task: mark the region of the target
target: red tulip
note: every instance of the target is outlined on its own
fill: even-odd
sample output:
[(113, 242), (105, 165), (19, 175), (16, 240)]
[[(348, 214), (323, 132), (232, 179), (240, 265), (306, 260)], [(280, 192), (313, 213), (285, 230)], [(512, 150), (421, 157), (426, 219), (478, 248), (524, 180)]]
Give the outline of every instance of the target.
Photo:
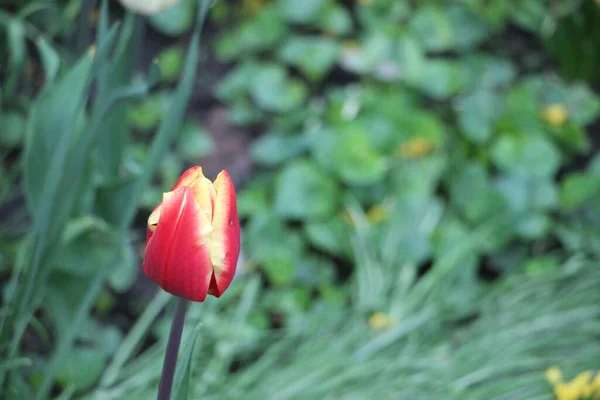
[(240, 231), (237, 212), (235, 189), (227, 172), (223, 171), (218, 175), (214, 183), (205, 178), (200, 167), (192, 167), (183, 173), (171, 190), (163, 195), (163, 200), (149, 216), (145, 254), (143, 268), (146, 275), (166, 291), (174, 295), (194, 301), (203, 302), (208, 294), (219, 298), (228, 287), (234, 277), (240, 249)]

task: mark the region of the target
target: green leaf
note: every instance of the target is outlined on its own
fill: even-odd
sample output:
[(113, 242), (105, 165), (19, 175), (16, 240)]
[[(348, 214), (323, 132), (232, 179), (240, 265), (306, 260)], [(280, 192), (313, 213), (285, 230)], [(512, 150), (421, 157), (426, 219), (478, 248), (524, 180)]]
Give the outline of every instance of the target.
[(385, 158), (376, 152), (369, 140), (367, 131), (352, 125), (348, 125), (335, 135), (334, 139), (322, 148), (317, 148), (316, 150), (322, 158), (328, 157), (334, 170), (342, 181), (351, 185), (360, 185), (376, 183), (382, 180), (387, 170), (387, 164)]
[(276, 166), (286, 161), (303, 153), (307, 148), (305, 137), (298, 135), (288, 135), (277, 133), (267, 133), (252, 143), (251, 154), (254, 160), (261, 164), (268, 166)]
[(22, 74), (22, 68), (25, 62), (26, 53), (25, 30), (23, 24), (17, 18), (9, 20), (6, 29), (9, 54), (9, 65), (10, 67), (8, 77), (3, 89), (7, 93), (11, 93), (15, 88), (19, 79)]
[[(116, 348), (121, 339), (121, 334), (117, 328), (110, 326), (102, 326), (91, 320), (84, 327), (80, 335), (80, 343), (65, 360), (58, 371), (57, 378), (60, 383), (64, 386), (73, 385), (79, 390), (83, 390), (92, 386), (100, 376), (109, 357)], [(80, 367), (83, 365), (87, 366), (84, 368)]]
[(522, 237), (529, 240), (533, 240), (542, 238), (550, 232), (552, 225), (552, 221), (548, 215), (541, 213), (526, 213), (519, 218), (516, 225), (516, 232)]
[(184, 160), (194, 163), (198, 163), (199, 160), (211, 154), (215, 146), (212, 138), (209, 133), (196, 123), (188, 121), (183, 125), (183, 130), (177, 144), (178, 151)]
[[(112, 91), (119, 90), (130, 84), (135, 66), (135, 55), (137, 42), (134, 35), (135, 21), (134, 14), (128, 13), (125, 19), (118, 42), (111, 57), (99, 66), (98, 77), (96, 81), (96, 93), (93, 114), (102, 112), (101, 108), (106, 102)], [(99, 139), (98, 150), (100, 162), (95, 165), (103, 181), (111, 181), (118, 178), (122, 169), (121, 165), (124, 153), (129, 141), (129, 127), (127, 116), (130, 104), (125, 103), (109, 111), (105, 119)], [(103, 27), (103, 20), (108, 24), (108, 16), (107, 1), (102, 4), (101, 16), (97, 35), (97, 39), (100, 43), (106, 36), (107, 27)]]
[(453, 31), (454, 45), (459, 51), (467, 51), (471, 50), (485, 40), (489, 36), (490, 30), (484, 22), (464, 6), (458, 5), (453, 5), (446, 10)]
[(456, 94), (464, 88), (466, 81), (466, 75), (464, 70), (461, 65), (453, 61), (441, 60), (433, 59), (424, 64), (420, 80), (417, 85), (424, 94), (440, 100), (446, 99)]
[(600, 193), (600, 175), (589, 173), (580, 173), (576, 172), (566, 176), (561, 183), (560, 188), (560, 201), (561, 209), (566, 212), (571, 212), (580, 207)]
[(269, 210), (270, 206), (270, 193), (272, 186), (272, 179), (269, 177), (259, 177), (253, 179), (237, 196), (237, 201), (238, 213), (241, 218), (263, 213)]
[(287, 228), (282, 221), (271, 214), (262, 214), (252, 218), (248, 226), (247, 233), (247, 248), (251, 262), (257, 263), (265, 272), (270, 282), (277, 286), (287, 285), (293, 281), (298, 262), (302, 259), (304, 252), (304, 242), (298, 233)]
[(156, 127), (164, 116), (171, 98), (165, 93), (160, 92), (150, 95), (129, 109), (129, 120), (135, 128), (144, 131), (150, 131)]
[(463, 134), (469, 139), (476, 143), (481, 144), (486, 142), (493, 136), (495, 123), (502, 111), (502, 99), (493, 92), (489, 90), (482, 90), (468, 94), (457, 102), (457, 109), (459, 126)]
[(256, 74), (260, 71), (261, 67), (259, 64), (251, 61), (244, 61), (233, 68), (219, 84), (217, 88), (217, 95), (219, 99), (228, 102), (233, 102), (248, 94), (251, 87), (252, 80)]
[(337, 184), (332, 179), (315, 165), (307, 160), (298, 160), (287, 165), (279, 174), (276, 179), (274, 205), (275, 212), (285, 218), (300, 219), (310, 219), (330, 216), (336, 209), (339, 200)]
[(337, 35), (344, 35), (348, 34), (352, 31), (353, 27), (352, 17), (349, 11), (343, 5), (330, 3), (319, 19), (319, 24), (322, 29), (329, 33)]
[(108, 277), (108, 283), (113, 290), (118, 293), (123, 293), (131, 288), (138, 276), (139, 268), (137, 264), (138, 260), (133, 247), (128, 243), (118, 244), (120, 251), (119, 257), (112, 267), (112, 271)]
[(99, 385), (103, 388), (111, 386), (117, 378), (122, 367), (142, 344), (144, 338), (150, 333), (152, 324), (168, 303), (174, 297), (168, 293), (161, 290), (157, 292), (155, 296), (135, 322), (134, 326), (130, 329), (126, 336), (120, 343), (118, 348), (113, 353), (113, 357), (105, 369), (102, 377)]
[(25, 169), (24, 174), (26, 197), (29, 208), (35, 217), (40, 207), (44, 185), (50, 184), (48, 177), (49, 166), (54, 158), (64, 164), (77, 132), (74, 122), (79, 118), (82, 108), (85, 91), (89, 82), (88, 78), (91, 71), (93, 58), (89, 52), (65, 75), (42, 93), (33, 105), (29, 117), (25, 147)]
[(494, 185), (500, 192), (506, 200), (511, 209), (516, 212), (522, 213), (544, 211), (554, 209), (558, 204), (558, 191), (553, 179), (549, 177), (542, 179), (535, 177), (519, 174), (503, 175), (495, 180)]
[(410, 28), (412, 32), (420, 41), (428, 51), (441, 51), (450, 49), (455, 41), (454, 31), (451, 22), (446, 13), (437, 7), (429, 6), (425, 6), (417, 9), (410, 21)]
[(238, 29), (233, 32), (229, 32), (219, 38), (216, 44), (216, 49), (218, 57), (225, 61), (242, 58), (245, 55), (275, 48), (282, 39), (287, 36), (287, 27), (276, 7), (265, 7), (253, 18), (247, 22), (241, 24)]
[[(60, 271), (67, 272), (72, 275), (85, 277), (93, 274), (107, 262), (109, 258), (113, 248), (116, 244), (113, 232), (108, 231), (106, 226), (100, 221), (89, 217), (81, 217), (69, 223), (66, 228), (64, 236), (56, 255), (54, 263), (56, 271)], [(87, 260), (83, 263), (82, 264), (82, 260)]]
[(421, 44), (414, 38), (408, 35), (404, 35), (396, 44), (396, 58), (400, 71), (401, 78), (411, 85), (416, 85), (421, 81), (423, 73), (424, 66), (426, 62), (425, 55)]
[(312, 246), (336, 256), (349, 257), (351, 253), (350, 230), (348, 223), (338, 216), (324, 221), (308, 221), (304, 226), (304, 232)]
[(517, 135), (510, 135), (506, 134), (499, 137), (492, 146), (491, 151), (491, 156), (496, 166), (504, 170), (529, 176), (541, 177), (545, 177), (554, 175), (560, 165), (560, 153), (550, 141), (541, 136), (525, 134)]
[(0, 125), (2, 128), (2, 135), (0, 135), (0, 147), (8, 150), (12, 150), (21, 145), (25, 136), (25, 120), (21, 113), (9, 111), (0, 114)]
[(161, 72), (161, 79), (166, 82), (173, 82), (178, 78), (182, 68), (184, 59), (184, 49), (180, 46), (172, 46), (162, 50), (157, 57), (157, 62)]
[(339, 57), (340, 51), (338, 43), (330, 39), (320, 37), (302, 36), (294, 36), (284, 44), (279, 53), (279, 57), (285, 62), (298, 67), (311, 81), (318, 81), (322, 80), (335, 64)]
[(288, 78), (286, 71), (281, 66), (272, 64), (266, 64), (253, 76), (251, 84), (251, 94), (258, 107), (270, 112), (289, 112), (298, 107), (302, 104), (307, 96), (307, 88), (300, 82)]
[(148, 21), (153, 28), (168, 36), (180, 36), (191, 29), (195, 20), (196, 3), (191, 0), (179, 0), (174, 5), (163, 11), (148, 18)]
[(36, 43), (45, 72), (46, 84), (50, 84), (56, 76), (59, 70), (61, 61), (59, 56), (55, 49), (52, 47), (44, 37), (39, 37)]
[(329, 2), (329, 0), (305, 0), (301, 2), (294, 0), (278, 0), (277, 3), (281, 12), (290, 22), (297, 23), (307, 23), (316, 21), (324, 10)]
[(179, 361), (179, 366), (176, 370), (172, 390), (171, 397), (175, 400), (187, 400), (189, 395), (189, 389), (191, 377), (192, 364), (195, 345), (203, 323), (199, 323), (190, 334), (186, 343)]
[(455, 170), (449, 174), (449, 185), (451, 202), (455, 205), (468, 222), (480, 222), (492, 216), (497, 214), (507, 207), (501, 195), (492, 186), (487, 172), (485, 168), (481, 163), (472, 162), (457, 165)]

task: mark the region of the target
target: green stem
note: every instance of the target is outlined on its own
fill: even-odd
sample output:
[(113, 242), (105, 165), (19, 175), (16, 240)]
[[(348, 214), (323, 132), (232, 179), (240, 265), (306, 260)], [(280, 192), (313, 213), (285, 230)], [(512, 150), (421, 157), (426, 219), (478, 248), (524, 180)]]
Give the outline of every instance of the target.
[(170, 399), (179, 350), (188, 302), (188, 300), (181, 298), (179, 298), (177, 309), (173, 318), (172, 324), (166, 349), (161, 378), (158, 393), (157, 400), (168, 400)]

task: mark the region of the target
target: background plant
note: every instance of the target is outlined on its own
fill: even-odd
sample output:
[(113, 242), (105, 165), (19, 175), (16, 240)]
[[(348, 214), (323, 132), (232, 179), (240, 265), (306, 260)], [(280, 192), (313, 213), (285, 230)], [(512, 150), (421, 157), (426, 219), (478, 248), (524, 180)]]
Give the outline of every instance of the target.
[[(180, 396), (234, 398), (369, 398), (373, 397), (482, 399), (553, 398), (543, 371), (557, 364), (569, 379), (586, 369), (598, 369), (598, 246), (600, 171), (595, 134), (600, 107), (593, 47), (598, 6), (594, 0), (563, 2), (514, 1), (303, 1), (274, 0), (214, 3), (209, 14), (205, 52), (196, 79), (217, 80), (216, 86), (193, 85), (198, 45), (185, 46), (197, 20), (197, 0), (181, 1), (173, 8), (146, 19), (125, 15), (113, 4), (109, 12), (86, 3), (73, 14), (72, 21), (89, 21), (86, 6), (98, 17), (94, 56), (74, 43), (73, 31), (41, 35), (55, 56), (57, 70), (45, 75), (41, 91), (24, 75), (3, 75), (2, 117), (13, 136), (2, 134), (5, 175), (2, 229), (3, 353), (9, 355), (0, 366), (9, 395), (62, 393), (64, 398), (148, 398), (155, 394), (168, 327), (167, 297), (159, 293), (153, 298), (131, 289), (137, 278), (142, 231), (136, 229), (148, 209), (185, 166), (219, 150), (219, 132), (206, 132), (193, 109), (184, 121), (185, 102), (199, 90), (215, 89), (202, 104), (209, 110), (226, 106), (230, 123), (249, 141), (254, 168), (246, 177), (238, 195), (245, 253), (240, 275), (225, 298), (192, 310), (176, 382)], [(161, 74), (153, 74), (136, 50), (158, 36), (168, 45), (155, 51)], [(11, 95), (4, 95), (5, 81), (16, 81)], [(14, 20), (21, 10), (15, 5), (7, 15)], [(23, 187), (27, 208), (14, 187)], [(109, 28), (109, 15), (123, 24)], [(10, 302), (21, 298), (22, 310)]]

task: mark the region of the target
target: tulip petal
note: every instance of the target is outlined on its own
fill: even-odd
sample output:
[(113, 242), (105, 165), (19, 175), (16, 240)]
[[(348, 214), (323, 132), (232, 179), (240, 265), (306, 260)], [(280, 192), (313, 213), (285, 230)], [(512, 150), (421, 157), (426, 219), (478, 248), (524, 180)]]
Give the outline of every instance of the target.
[(191, 186), (196, 201), (199, 205), (201, 210), (210, 222), (213, 217), (213, 212), (215, 197), (216, 195), (215, 190), (211, 181), (203, 176), (200, 171), (200, 177), (193, 182)]
[(150, 215), (148, 219), (147, 226), (147, 237), (146, 242), (148, 242), (153, 235), (154, 231), (155, 231), (161, 214), (162, 208), (162, 201), (153, 211)]
[(204, 301), (208, 292), (212, 276), (212, 269), (207, 238), (212, 229), (204, 216), (194, 198), (193, 191), (188, 187), (184, 186), (174, 191), (164, 194), (160, 216), (155, 231), (147, 243), (143, 268), (147, 276), (169, 293), (194, 301)]
[(202, 168), (198, 166), (194, 166), (185, 171), (180, 177), (171, 189), (172, 192), (179, 188), (185, 186), (191, 186), (195, 180), (203, 176)]
[(240, 231), (237, 210), (235, 190), (227, 171), (222, 171), (217, 177), (214, 183), (216, 194), (214, 210), (214, 216), (212, 221), (213, 231), (211, 236), (210, 253), (214, 271), (214, 279), (208, 292), (218, 298), (226, 290), (234, 277), (240, 250)]

